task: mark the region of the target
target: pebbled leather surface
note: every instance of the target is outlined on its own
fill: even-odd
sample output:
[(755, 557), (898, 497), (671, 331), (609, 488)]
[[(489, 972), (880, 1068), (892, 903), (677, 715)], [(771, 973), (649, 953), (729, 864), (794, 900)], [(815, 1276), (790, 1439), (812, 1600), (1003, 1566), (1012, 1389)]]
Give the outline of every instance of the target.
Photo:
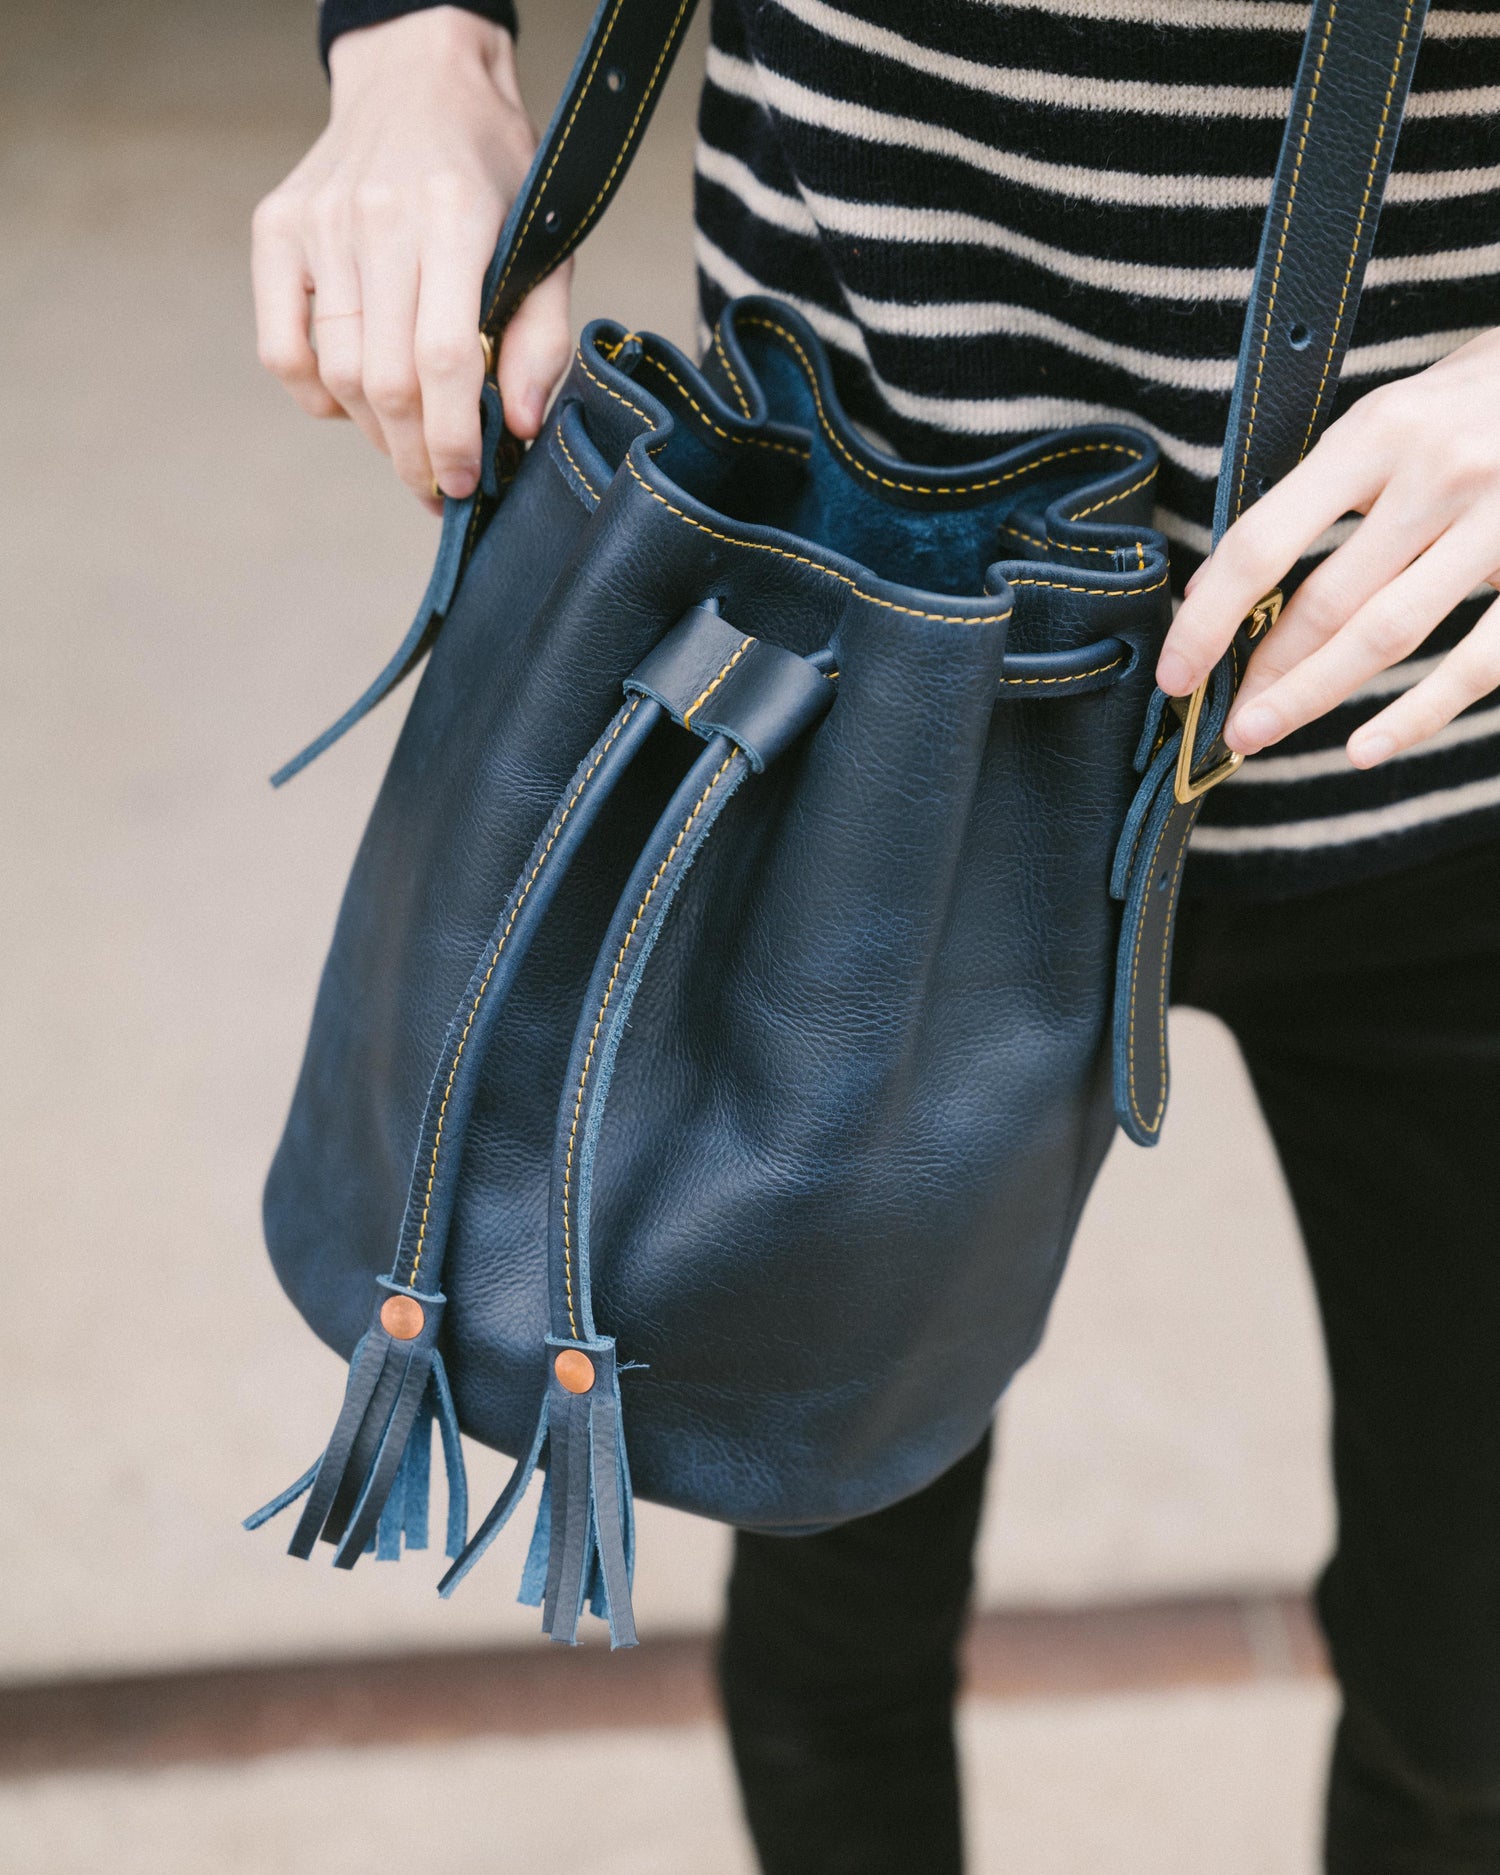
[[(643, 1495), (751, 1527), (793, 1529), (857, 1516), (916, 1490), (978, 1441), (998, 1395), (1037, 1341), (1077, 1217), (1111, 1133), (1107, 1037), (1117, 913), (1107, 891), (1112, 850), (1136, 783), (1132, 760), (1168, 615), (1164, 542), (1148, 526), (1156, 453), (1144, 435), (1110, 426), (1049, 436), (968, 467), (926, 471), (873, 452), (842, 417), (817, 339), (787, 308), (753, 298), (725, 312), (713, 382), (664, 342), (592, 325), (547, 427), (476, 544), (408, 716), (347, 888), (291, 1113), (266, 1191), (266, 1231), (279, 1278), (318, 1333), (347, 1356), (364, 1328), (371, 1278), (390, 1266), (418, 1162), (426, 1101), (454, 1011), (563, 786), (621, 706), (622, 684), (691, 608), (712, 600), (736, 631), (806, 659), (831, 650), (839, 675), (829, 711), (763, 773), (746, 772), (684, 876), (615, 1034), (608, 1107), (593, 1109), (587, 1248), (598, 1331), (617, 1342), (630, 1470)], [(464, 1429), (513, 1455), (529, 1442), (543, 1385), (557, 1140), (573, 1043), (628, 874), (704, 742), (663, 722), (601, 807), (485, 1041), (441, 1269), (444, 1348)]]

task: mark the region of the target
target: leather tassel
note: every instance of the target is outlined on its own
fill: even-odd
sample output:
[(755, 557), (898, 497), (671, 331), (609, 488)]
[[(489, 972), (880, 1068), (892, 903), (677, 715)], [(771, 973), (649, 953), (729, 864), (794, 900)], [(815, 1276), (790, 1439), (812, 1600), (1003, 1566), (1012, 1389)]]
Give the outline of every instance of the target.
[[(612, 1648), (637, 1644), (631, 1597), (634, 1553), (633, 1499), (625, 1451), (614, 1344), (608, 1337), (573, 1343), (550, 1338), (548, 1492), (538, 1526), (548, 1531), (542, 1629), (554, 1640), (574, 1645), (584, 1604), (609, 1625)], [(577, 1385), (590, 1369), (591, 1385)]]
[(499, 1499), (438, 1587), (449, 1598), (509, 1521), (536, 1471), (545, 1464), (546, 1476), (518, 1597), (523, 1603), (543, 1607), (543, 1630), (556, 1640), (573, 1645), (584, 1606), (609, 1626), (612, 1647), (637, 1645), (631, 1595), (635, 1546), (633, 1496), (624, 1441), (614, 1341), (603, 1337), (577, 1341), (547, 1337), (548, 1381), (529, 1448), (518, 1462)]
[(448, 1600), (492, 1544), (519, 1505), (537, 1469), (548, 1435), (549, 1399), (545, 1393), (527, 1452), (520, 1458), (499, 1497), (474, 1534), (462, 1548), (452, 1566), (438, 1584), (439, 1595)]
[(444, 1541), (445, 1555), (455, 1559), (464, 1547), (467, 1528), (467, 1498), (466, 1477), (456, 1413), (441, 1354), (434, 1353), (431, 1374), (393, 1486), (379, 1515), (374, 1551), (378, 1560), (398, 1560), (403, 1549), (410, 1551), (427, 1549), (432, 1436), (435, 1425), (441, 1437), (448, 1483), (447, 1520)]
[(381, 1511), (377, 1527), (375, 1553), (378, 1561), (398, 1560), (403, 1550), (422, 1550), (428, 1547), (428, 1522), (433, 1418), (430, 1387), (424, 1394), (393, 1485)]
[(303, 1477), (244, 1521), (253, 1530), (305, 1494), (308, 1498), (288, 1548), (291, 1554), (307, 1559), (320, 1538), (335, 1545), (334, 1566), (348, 1570), (369, 1549), (386, 1560), (400, 1556), (403, 1540), (408, 1549), (426, 1548), (433, 1423), (441, 1432), (448, 1482), (447, 1554), (455, 1557), (463, 1548), (467, 1522), (467, 1488), (457, 1416), (436, 1338), (445, 1298), (400, 1287), (382, 1277), (375, 1318), (353, 1354), (342, 1408), (324, 1455)]

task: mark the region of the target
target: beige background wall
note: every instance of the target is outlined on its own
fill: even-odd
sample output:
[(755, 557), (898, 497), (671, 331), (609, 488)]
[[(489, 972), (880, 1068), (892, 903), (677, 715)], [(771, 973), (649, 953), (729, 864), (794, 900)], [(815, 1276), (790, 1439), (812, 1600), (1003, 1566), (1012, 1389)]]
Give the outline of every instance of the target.
[[(244, 1536), (235, 1520), (307, 1464), (332, 1421), (342, 1374), (280, 1298), (258, 1242), (258, 1184), (278, 1131), (341, 882), (405, 700), (388, 708), (279, 796), (263, 776), (360, 689), (400, 634), (426, 579), (435, 529), (347, 427), (310, 425), (255, 367), (246, 275), (247, 215), (313, 136), (326, 106), (304, 0), (135, 0), (127, 7), (71, 2), (55, 9), (5, 7), (0, 82), (0, 764), (0, 1040), (5, 1238), (13, 1276), (1, 1373), (8, 1482), (0, 1535), (0, 1677), (531, 1634), (535, 1615), (511, 1604), (519, 1529), (450, 1607), (431, 1595), (432, 1563), (361, 1567), (351, 1580), (286, 1560), (277, 1530)], [(1307, 1579), (1329, 1536), (1322, 1456), (1324, 1397), (1309, 1296), (1284, 1198), (1231, 1046), (1205, 1018), (1178, 1022), (1176, 1108), (1156, 1154), (1119, 1147), (1094, 1198), (1046, 1347), (1013, 1391), (982, 1561), (987, 1601), (1084, 1600)], [(692, 338), (689, 184), (694, 48), (690, 46), (624, 197), (582, 259), (577, 305)], [(639, 1603), (648, 1629), (714, 1619), (723, 1533), (669, 1513), (646, 1514)], [(529, 6), (522, 50), (533, 96), (545, 110), (584, 21), (582, 4)], [(479, 1459), (476, 1494), (486, 1502), (498, 1465)]]

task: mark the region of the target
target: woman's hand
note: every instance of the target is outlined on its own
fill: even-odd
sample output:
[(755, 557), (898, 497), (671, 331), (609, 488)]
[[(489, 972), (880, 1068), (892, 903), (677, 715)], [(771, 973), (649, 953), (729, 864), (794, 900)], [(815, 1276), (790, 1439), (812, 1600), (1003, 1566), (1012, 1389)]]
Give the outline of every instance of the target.
[[(392, 461), (403, 482), (436, 510), (435, 490), (460, 499), (473, 491), (480, 474), (479, 398), (484, 372), (479, 330), (481, 283), (505, 214), (526, 174), (537, 138), (520, 98), (511, 37), (504, 29), (454, 7), (439, 6), (339, 36), (330, 50), (332, 96), (329, 126), (296, 169), (258, 206), (253, 223), (253, 273), (260, 359), (310, 415), (351, 418)], [(571, 349), (566, 267), (530, 294), (504, 333), (497, 373), (509, 430), (524, 439), (535, 435)]]
[[(1160, 657), (1157, 683), (1171, 695), (1187, 694), (1206, 676), (1256, 602), (1278, 583), (1325, 529), (1351, 511), (1366, 519), (1306, 577), (1252, 657), (1224, 736), (1230, 748), (1250, 755), (1337, 706), (1369, 679), (1414, 651), (1455, 605), (1483, 584), (1500, 584), (1500, 332), (1499, 328), (1475, 338), (1421, 373), (1369, 393), (1333, 424), (1306, 458), (1237, 521), (1193, 578)], [(1365, 769), (1431, 736), (1500, 682), (1500, 607), (1491, 606), (1437, 668), (1353, 733), (1346, 747), (1352, 764)]]

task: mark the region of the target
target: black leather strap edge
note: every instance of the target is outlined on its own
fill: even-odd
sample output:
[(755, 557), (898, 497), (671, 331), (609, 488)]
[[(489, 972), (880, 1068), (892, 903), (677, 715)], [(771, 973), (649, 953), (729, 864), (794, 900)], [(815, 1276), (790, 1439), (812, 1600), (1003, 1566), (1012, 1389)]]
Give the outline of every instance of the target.
[(1352, 330), (1427, 9), (1427, 0), (1319, 0), (1309, 25), (1263, 233), (1243, 335), (1216, 500), (1214, 543), (1245, 508), (1305, 455), (1326, 423)]
[[(1305, 455), (1325, 423), (1355, 317), (1415, 60), (1428, 0), (1317, 0), (1308, 29), (1250, 295), (1216, 499), (1214, 543), (1246, 506)], [(1167, 1023), (1173, 938), (1187, 851), (1202, 799), (1176, 800), (1171, 762), (1153, 761), (1125, 825), (1133, 851), (1115, 867), (1125, 906), (1117, 961), (1114, 1060), (1116, 1118), (1129, 1137), (1147, 1146), (1159, 1138), (1170, 1087)], [(1202, 722), (1194, 774), (1204, 773), (1227, 753), (1220, 735), (1249, 654), (1248, 636), (1243, 628), (1216, 670)], [(1163, 731), (1157, 747), (1175, 746), (1182, 731), (1155, 706)]]
[(504, 225), (483, 286), (481, 329), (495, 340), (526, 295), (573, 251), (607, 204), (626, 173), (696, 5), (696, 0), (603, 0), (521, 190)]

